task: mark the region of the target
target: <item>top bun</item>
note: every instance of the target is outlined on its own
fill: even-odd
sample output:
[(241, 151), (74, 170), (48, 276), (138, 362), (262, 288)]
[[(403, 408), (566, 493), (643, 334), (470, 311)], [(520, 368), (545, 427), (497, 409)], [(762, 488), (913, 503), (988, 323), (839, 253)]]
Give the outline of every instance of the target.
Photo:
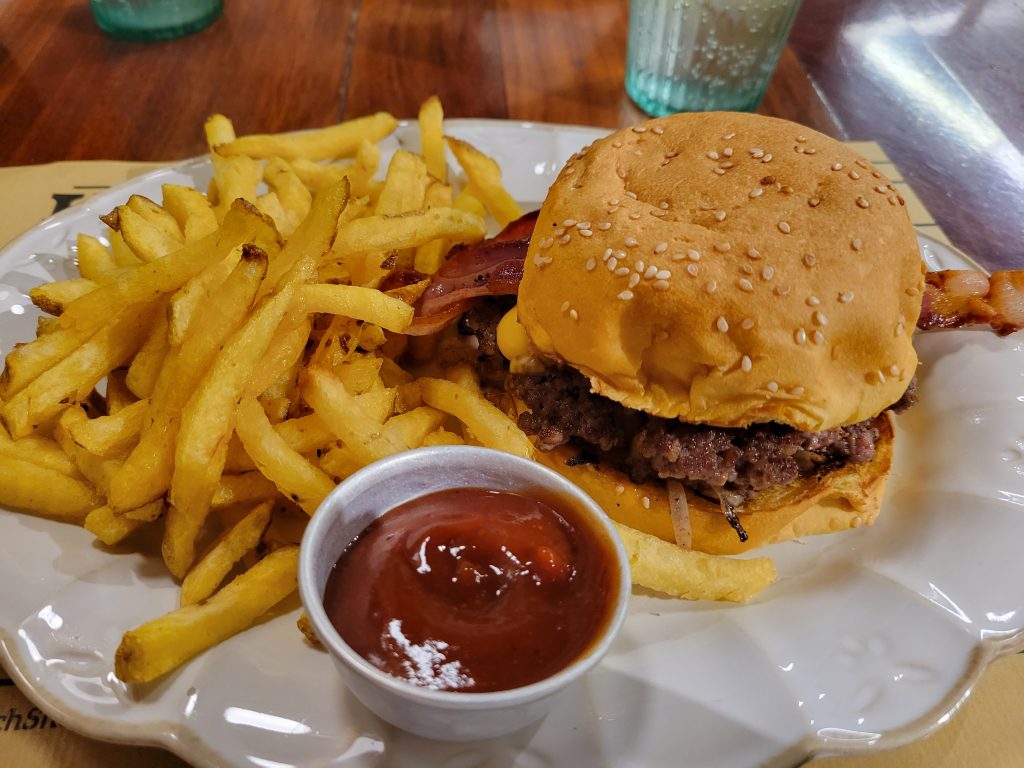
[(541, 210), (528, 251), (517, 314), (539, 352), (569, 364), (589, 376), (593, 390), (629, 407), (663, 417), (727, 427), (743, 427), (755, 422), (779, 422), (810, 432), (855, 423), (877, 414), (900, 398), (915, 373), (917, 358), (910, 339), (921, 307), (924, 269), (904, 202), (887, 178), (850, 148), (829, 137), (787, 121), (744, 113), (697, 113), (652, 120), (603, 138), (572, 156), (552, 186)]

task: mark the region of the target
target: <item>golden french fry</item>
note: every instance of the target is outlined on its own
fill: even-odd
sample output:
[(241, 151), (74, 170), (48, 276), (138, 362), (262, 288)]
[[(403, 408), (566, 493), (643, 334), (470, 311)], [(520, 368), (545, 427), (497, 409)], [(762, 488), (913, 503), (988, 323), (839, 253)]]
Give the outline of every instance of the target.
[(72, 477), (78, 478), (80, 475), (73, 461), (53, 439), (34, 435), (24, 437), (16, 441), (12, 440), (5, 430), (0, 427), (0, 454)]
[(70, 427), (70, 433), (73, 440), (91, 453), (103, 457), (114, 457), (125, 454), (138, 439), (143, 427), (149, 404), (149, 399), (141, 399), (123, 408), (116, 413), (78, 422)]
[(283, 494), (301, 506), (311, 516), (325, 496), (332, 491), (335, 485), (329, 477), (289, 446), (274, 429), (257, 400), (249, 398), (239, 403), (236, 430), (246, 451), (256, 464), (261, 473), (272, 481)]
[(451, 208), (435, 208), (393, 216), (369, 216), (353, 220), (339, 227), (331, 253), (335, 259), (350, 254), (384, 251), (417, 247), (438, 238), (445, 238), (455, 242), (477, 242), (485, 235), (485, 224), (479, 217)]
[(164, 184), (162, 188), (164, 208), (173, 216), (183, 234), (185, 243), (195, 242), (215, 232), (217, 228), (217, 218), (212, 206), (206, 196), (197, 190), (181, 185)]
[(259, 163), (250, 156), (228, 157), (218, 152), (218, 147), (229, 143), (236, 138), (234, 127), (230, 120), (223, 115), (216, 114), (209, 117), (204, 125), (204, 132), (210, 152), (210, 157), (214, 172), (213, 185), (217, 192), (217, 198), (214, 213), (218, 220), (224, 218), (226, 211), (239, 198), (255, 204), (257, 195), (257, 188), (262, 180), (262, 170)]
[(110, 249), (95, 237), (81, 233), (76, 236), (76, 249), (78, 268), (82, 277), (97, 282), (102, 281), (104, 274), (118, 268)]
[(295, 158), (290, 161), (291, 168), (306, 187), (316, 192), (339, 183), (342, 179), (347, 177), (349, 171), (352, 167), (352, 163), (337, 163), (325, 164), (302, 158)]
[(260, 304), (241, 328), (228, 340), (182, 411), (171, 484), (171, 507), (166, 517), (163, 550), (165, 562), (174, 575), (182, 578), (194, 560), (196, 540), (204, 522), (225, 461), (228, 441), (235, 426), (236, 407), (254, 370), (268, 346), (294, 296), (294, 286), (289, 284)]
[(384, 429), (394, 434), (410, 448), (420, 447), (430, 434), (439, 429), (446, 418), (446, 414), (428, 406), (421, 406), (389, 418), (384, 425)]
[(363, 468), (367, 463), (365, 457), (358, 457), (345, 445), (335, 445), (326, 450), (322, 456), (320, 462), (322, 469), (330, 475), (332, 479), (338, 482)]
[(137, 267), (143, 263), (127, 244), (121, 234), (121, 233), (115, 230), (108, 230), (108, 237), (111, 248), (111, 254), (115, 262), (118, 267)]
[(376, 144), (363, 138), (359, 144), (356, 151), (354, 163), (346, 174), (351, 184), (351, 193), (355, 196), (361, 198), (370, 196), (372, 192), (376, 191), (374, 179), (380, 164), (381, 150)]
[(252, 471), (241, 474), (226, 474), (221, 476), (214, 494), (211, 504), (213, 508), (224, 508), (272, 499), (280, 495), (275, 484), (257, 471)]
[(459, 210), (484, 218), (486, 217), (487, 211), (484, 205), (477, 196), (474, 195), (470, 187), (464, 187), (455, 198), (453, 203), (453, 207)]
[(429, 173), (436, 179), (442, 182), (447, 181), (447, 165), (445, 155), (445, 145), (443, 135), (443, 109), (439, 98), (435, 95), (428, 98), (421, 106), (418, 117), (419, 122), (421, 151)]
[(178, 247), (185, 243), (184, 233), (172, 213), (157, 203), (141, 195), (132, 195), (127, 202), (128, 207), (162, 232), (165, 237), (176, 243)]
[(522, 209), (501, 183), (501, 170), (497, 162), (478, 150), (467, 142), (451, 137), (445, 137), (447, 143), (469, 180), (468, 186), (472, 194), (481, 200), (501, 227), (523, 215)]
[(352, 156), (356, 151), (361, 141), (377, 142), (392, 133), (397, 126), (397, 121), (389, 114), (380, 112), (372, 115), (351, 120), (327, 128), (299, 133), (281, 134), (255, 134), (240, 137), (229, 143), (217, 146), (217, 152), (226, 157), (239, 156), (262, 159), (267, 159), (277, 156), (287, 160), (301, 157), (311, 160), (331, 159)]
[(746, 559), (730, 558), (682, 549), (655, 536), (615, 523), (616, 528), (628, 554), (633, 584), (680, 598), (746, 602), (777, 579), (774, 563), (766, 557)]
[(220, 229), (203, 240), (190, 244), (163, 258), (136, 268), (69, 304), (61, 316), (62, 326), (98, 327), (111, 312), (123, 307), (154, 299), (159, 296), (176, 290), (210, 264), (227, 256), (233, 248), (245, 242), (253, 244), (265, 251), (276, 251), (279, 245), (279, 236), (272, 223), (250, 204), (240, 200), (232, 205)]
[(184, 341), (192, 319), (202, 306), (208, 305), (221, 286), (237, 265), (243, 250), (243, 246), (237, 246), (225, 258), (215, 262), (187, 282), (170, 297), (168, 308), (168, 324), (167, 335), (169, 343), (173, 346), (180, 346)]
[(29, 297), (33, 304), (42, 311), (55, 316), (61, 316), (68, 305), (80, 298), (94, 291), (100, 285), (96, 282), (83, 277), (54, 282), (46, 283), (31, 289), (29, 293)]
[(118, 515), (107, 505), (100, 506), (90, 512), (82, 525), (106, 545), (113, 546), (119, 543), (140, 527), (158, 518), (163, 510), (164, 504), (163, 500), (157, 500), (136, 511), (135, 515), (128, 514)]
[(30, 342), (16, 345), (6, 358), (4, 371), (0, 377), (0, 399), (9, 400), (45, 372), (59, 363), (77, 350), (92, 336), (92, 332), (79, 329), (56, 328)]
[(456, 434), (448, 431), (442, 428), (439, 428), (425, 437), (421, 446), (450, 445), (458, 445), (465, 444), (463, 438)]
[(100, 499), (89, 485), (62, 472), (0, 453), (0, 506), (73, 522), (81, 522), (89, 511), (100, 503)]
[(425, 195), (429, 180), (426, 165), (422, 158), (404, 150), (398, 150), (392, 157), (384, 183), (378, 196), (374, 212), (378, 215), (395, 215), (423, 208)]
[(299, 292), (299, 299), (304, 302), (307, 312), (339, 315), (372, 323), (394, 332), (400, 333), (407, 329), (413, 320), (414, 311), (412, 306), (377, 290), (358, 286), (315, 284), (302, 286)]
[(84, 410), (73, 405), (62, 412), (54, 429), (54, 438), (63, 450), (72, 460), (81, 476), (85, 477), (102, 496), (108, 495), (111, 479), (124, 462), (118, 458), (108, 458), (94, 454), (75, 442), (72, 436), (72, 430), (90, 419)]
[(180, 605), (184, 606), (194, 604), (204, 600), (214, 593), (237, 562), (246, 554), (255, 548), (270, 521), (272, 503), (268, 501), (258, 505), (242, 518), (216, 541), (188, 573), (181, 585)]
[(532, 459), (534, 453), (532, 444), (512, 419), (480, 395), (472, 392), (455, 383), (441, 379), (423, 378), (418, 380), (421, 395), (424, 403), (454, 416), (464, 424), (483, 445)]
[(271, 158), (264, 169), (264, 178), (268, 186), (275, 191), (289, 219), (290, 227), (287, 232), (283, 232), (286, 236), (291, 234), (294, 230), (308, 215), (312, 201), (311, 193), (289, 164), (281, 158)]
[(147, 306), (130, 308), (96, 333), (76, 350), (42, 374), (6, 402), (0, 412), (0, 416), (12, 437), (16, 439), (29, 434), (53, 417), (69, 403), (84, 400), (103, 376), (120, 365), (140, 347), (150, 324), (154, 308)]
[(165, 305), (162, 301), (146, 339), (128, 367), (125, 382), (130, 391), (139, 398), (147, 398), (152, 395), (170, 346), (168, 335), (168, 317), (164, 309)]
[(177, 238), (168, 235), (165, 230), (134, 210), (128, 205), (122, 205), (115, 209), (119, 231), (125, 242), (139, 259), (145, 262), (152, 262), (181, 248), (184, 243), (179, 231)]
[[(413, 261), (413, 266), (416, 271), (427, 275), (434, 274), (444, 262), (449, 248), (448, 240), (439, 238), (419, 246), (416, 250)], [(431, 208), (452, 207), (452, 188), (446, 184), (434, 183), (427, 190), (425, 201), (426, 207)]]
[(130, 405), (139, 399), (129, 389), (126, 382), (127, 370), (123, 368), (119, 368), (108, 373), (106, 381), (106, 411), (108, 415), (114, 415), (124, 408)]
[(148, 682), (163, 675), (210, 647), (247, 628), (279, 602), (295, 591), (297, 584), (298, 547), (286, 547), (274, 551), (202, 603), (179, 608), (126, 633), (115, 654), (115, 673), (123, 682), (134, 683)]

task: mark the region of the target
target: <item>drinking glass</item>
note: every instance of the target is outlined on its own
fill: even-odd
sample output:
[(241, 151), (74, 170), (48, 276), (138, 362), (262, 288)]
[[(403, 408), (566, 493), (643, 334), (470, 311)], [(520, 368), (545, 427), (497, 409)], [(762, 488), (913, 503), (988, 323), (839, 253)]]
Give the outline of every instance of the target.
[(222, 12), (223, 0), (90, 0), (90, 6), (97, 23), (103, 31), (120, 39), (143, 42), (164, 40), (191, 34), (204, 28), (214, 21)]

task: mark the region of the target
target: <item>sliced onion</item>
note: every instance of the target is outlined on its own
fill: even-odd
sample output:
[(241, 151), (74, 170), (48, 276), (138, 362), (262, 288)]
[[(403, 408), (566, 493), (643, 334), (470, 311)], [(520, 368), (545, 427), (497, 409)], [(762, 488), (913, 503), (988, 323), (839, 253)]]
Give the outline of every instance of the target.
[(748, 535), (739, 520), (737, 513), (737, 509), (742, 505), (743, 498), (738, 494), (721, 491), (719, 493), (720, 508), (730, 525), (737, 533), (740, 542), (746, 542), (748, 539)]
[(687, 498), (683, 484), (677, 480), (670, 480), (666, 484), (669, 500), (670, 515), (676, 544), (680, 547), (686, 549), (692, 549), (692, 529)]

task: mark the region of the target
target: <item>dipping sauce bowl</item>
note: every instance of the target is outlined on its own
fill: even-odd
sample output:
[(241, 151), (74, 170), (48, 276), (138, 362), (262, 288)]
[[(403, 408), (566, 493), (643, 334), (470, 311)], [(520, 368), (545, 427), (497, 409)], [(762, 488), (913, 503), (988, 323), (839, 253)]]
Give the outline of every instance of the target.
[[(625, 617), (631, 588), (627, 556), (613, 526), (599, 506), (575, 485), (540, 464), (501, 451), (469, 446), (441, 446), (404, 452), (376, 462), (346, 479), (323, 501), (306, 530), (300, 555), (299, 584), (301, 597), (313, 627), (353, 694), (374, 713), (397, 727), (428, 738), (459, 741), (489, 738), (519, 730), (544, 716), (554, 704), (558, 694), (596, 665), (610, 646)], [(344, 639), (330, 618), (324, 602), (336, 563), (370, 538), (352, 543), (386, 513), (423, 497), (473, 499), (473, 494), (444, 493), (456, 489), (477, 489), (515, 495), (562, 512), (571, 525), (565, 529), (578, 539), (600, 544), (607, 570), (601, 612), (590, 637), (565, 664), (552, 668), (546, 676), (515, 687), (497, 690), (441, 690), (428, 675), (418, 684), (389, 673), (360, 654)], [(536, 567), (523, 558), (523, 537), (511, 534), (508, 554), (502, 545), (494, 546), (494, 535), (501, 536), (501, 524), (466, 523), (472, 541), (474, 525), (482, 525), (479, 542), (515, 563), (525, 563), (518, 572), (557, 595), (569, 570), (575, 573), (575, 564), (565, 560), (564, 551), (547, 556), (546, 544), (531, 552)], [(446, 557), (455, 547), (424, 538), (436, 551), (432, 560), (415, 552), (401, 567), (430, 572), (424, 582), (440, 587), (439, 606), (452, 595), (446, 594), (449, 577), (439, 578), (438, 570), (449, 566)], [(456, 599), (461, 588), (476, 589), (472, 577), (485, 584), (491, 569), (498, 574), (501, 568), (472, 561), (455, 563), (453, 574), (464, 580), (469, 572), (470, 583), (454, 587)], [(370, 583), (379, 575), (369, 572), (364, 560), (358, 579)], [(457, 616), (454, 625), (472, 625), (473, 616)], [(534, 586), (530, 581), (516, 588), (528, 594)], [(351, 621), (370, 621), (365, 609), (362, 616), (351, 616)], [(448, 522), (450, 530), (459, 530), (458, 521)], [(484, 612), (481, 626), (490, 629)], [(559, 624), (556, 612), (550, 626)], [(457, 506), (447, 517), (459, 515)], [(550, 577), (555, 585), (541, 584)], [(395, 593), (393, 585), (383, 591)]]

